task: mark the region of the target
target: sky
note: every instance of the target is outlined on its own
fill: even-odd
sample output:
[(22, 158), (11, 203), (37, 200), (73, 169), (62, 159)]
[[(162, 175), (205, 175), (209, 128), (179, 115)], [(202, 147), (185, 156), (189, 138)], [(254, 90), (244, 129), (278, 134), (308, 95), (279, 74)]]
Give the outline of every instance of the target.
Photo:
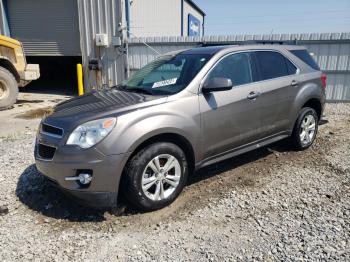
[(350, 32), (350, 0), (192, 0), (206, 13), (205, 22), (205, 35), (251, 34), (306, 33), (337, 32)]

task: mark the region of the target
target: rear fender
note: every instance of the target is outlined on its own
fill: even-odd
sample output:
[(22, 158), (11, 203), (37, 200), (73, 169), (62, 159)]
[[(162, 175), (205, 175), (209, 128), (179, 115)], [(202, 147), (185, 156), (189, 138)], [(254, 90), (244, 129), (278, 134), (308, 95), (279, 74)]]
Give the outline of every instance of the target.
[(289, 130), (293, 130), (295, 122), (301, 109), (306, 103), (308, 101), (312, 99), (316, 99), (320, 101), (320, 102), (323, 107), (324, 101), (324, 96), (322, 92), (322, 89), (320, 85), (321, 84), (316, 81), (312, 81), (305, 84), (300, 88), (294, 100), (294, 102), (290, 112), (289, 119), (291, 119)]

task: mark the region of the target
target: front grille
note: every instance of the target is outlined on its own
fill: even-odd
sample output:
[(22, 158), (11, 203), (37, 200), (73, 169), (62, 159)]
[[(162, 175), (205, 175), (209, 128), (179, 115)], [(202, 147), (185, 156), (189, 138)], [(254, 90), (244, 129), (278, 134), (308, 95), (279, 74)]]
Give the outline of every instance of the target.
[(63, 135), (63, 129), (61, 128), (56, 127), (43, 123), (41, 128), (42, 132), (47, 133), (47, 134), (59, 137), (62, 137)]
[(56, 148), (42, 144), (39, 143), (38, 146), (38, 153), (39, 157), (47, 160), (51, 160), (55, 154)]

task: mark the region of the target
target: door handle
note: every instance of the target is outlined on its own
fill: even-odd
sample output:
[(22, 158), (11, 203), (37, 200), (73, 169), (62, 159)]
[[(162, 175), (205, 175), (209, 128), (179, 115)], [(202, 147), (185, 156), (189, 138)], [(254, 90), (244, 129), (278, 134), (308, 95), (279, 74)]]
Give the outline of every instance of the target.
[(261, 95), (261, 93), (260, 92), (256, 92), (252, 91), (252, 93), (251, 91), (247, 97), (247, 99), (248, 99), (252, 100), (255, 99)]
[(298, 81), (294, 80), (291, 82), (291, 86), (293, 87), (297, 87), (299, 83)]

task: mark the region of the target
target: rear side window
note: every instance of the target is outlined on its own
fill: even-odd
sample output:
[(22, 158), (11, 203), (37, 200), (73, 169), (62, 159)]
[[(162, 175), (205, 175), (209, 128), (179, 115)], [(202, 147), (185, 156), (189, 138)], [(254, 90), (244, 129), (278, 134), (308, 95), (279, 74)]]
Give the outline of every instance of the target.
[(308, 50), (290, 50), (291, 53), (296, 56), (300, 59), (305, 63), (311, 67), (316, 70), (320, 70), (319, 66), (317, 64), (312, 57), (307, 51)]
[(271, 51), (257, 51), (256, 54), (258, 69), (260, 73), (260, 80), (266, 80), (285, 76), (295, 74), (297, 69), (291, 62), (282, 55), (280, 53)]
[(289, 75), (292, 75), (297, 73), (297, 67), (292, 64), (286, 57), (285, 59)]

